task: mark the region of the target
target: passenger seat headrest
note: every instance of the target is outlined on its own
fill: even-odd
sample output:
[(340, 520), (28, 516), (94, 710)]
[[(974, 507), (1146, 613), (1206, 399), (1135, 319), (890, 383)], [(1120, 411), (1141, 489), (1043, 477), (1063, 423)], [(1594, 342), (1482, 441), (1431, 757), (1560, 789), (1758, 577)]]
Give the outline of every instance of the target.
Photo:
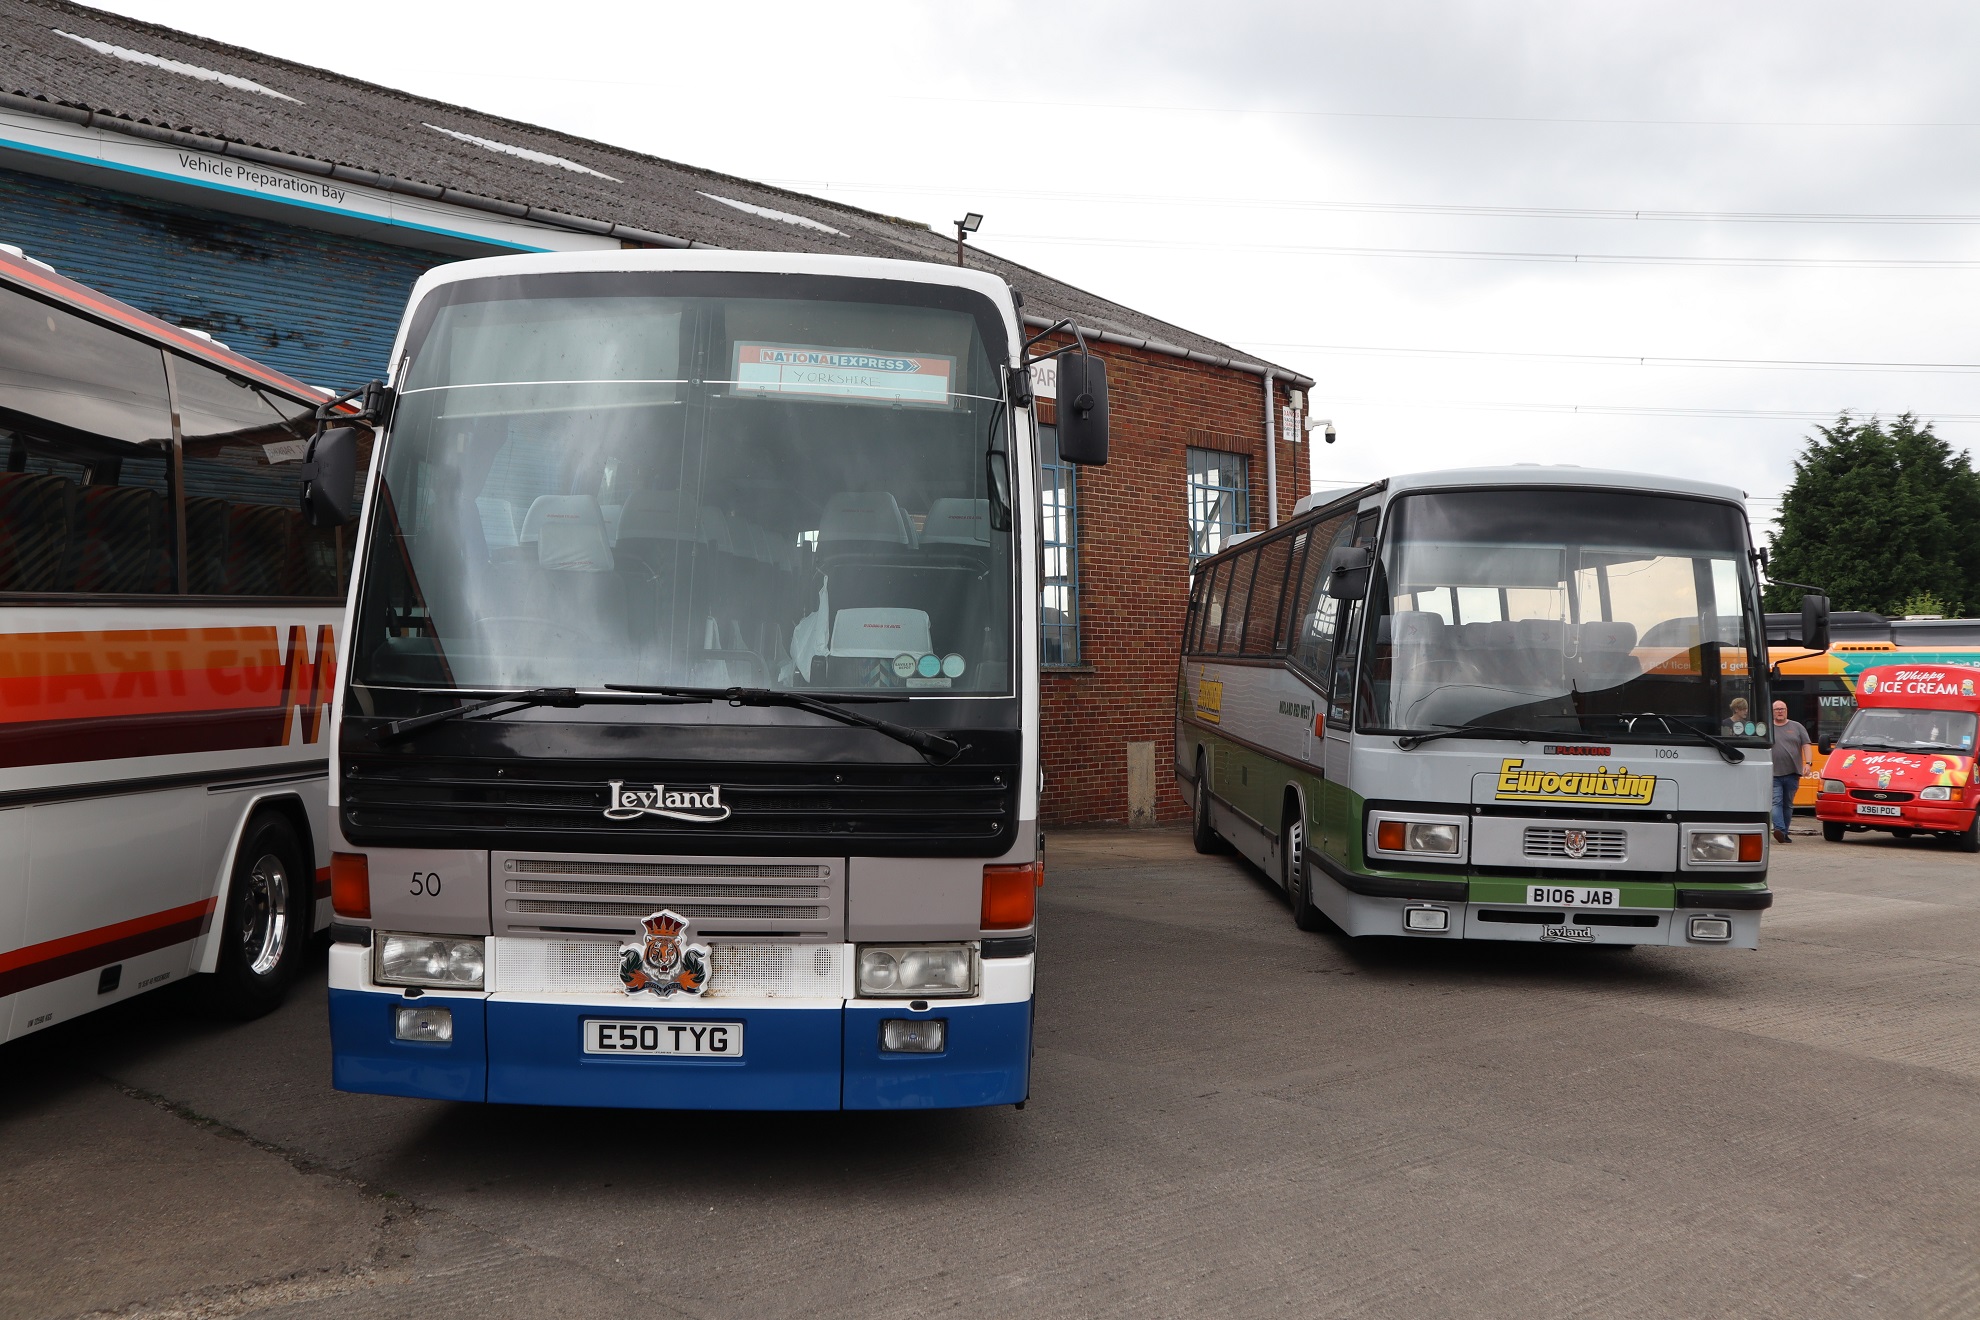
[(1606, 652), (1629, 652), (1636, 646), (1637, 632), (1635, 625), (1627, 622), (1584, 622), (1580, 629), (1580, 649), (1585, 654), (1591, 651)]
[(1565, 623), (1557, 620), (1533, 619), (1517, 620), (1517, 630), (1520, 648), (1530, 650), (1563, 650), (1566, 633)]
[(1393, 638), (1397, 646), (1449, 646), (1448, 626), (1441, 615), (1427, 611), (1399, 611), (1394, 615)]
[(918, 657), (932, 651), (929, 617), (925, 611), (905, 608), (843, 608), (835, 614), (829, 646), (830, 655), (891, 659), (905, 653)]
[(617, 539), (695, 541), (703, 539), (703, 511), (698, 501), (687, 491), (636, 490), (630, 493), (618, 517)]
[(537, 541), (539, 565), (549, 571), (608, 572), (614, 568), (612, 553), (607, 542), (603, 515), (594, 498), (588, 494), (537, 497), (525, 517), (525, 538)]
[(818, 539), (820, 547), (831, 541), (845, 541), (909, 545), (914, 543), (911, 525), (892, 494), (887, 492), (843, 492), (830, 497), (821, 515)]
[(989, 500), (945, 498), (933, 501), (923, 527), (921, 539), (923, 544), (967, 544), (988, 545), (990, 537)]

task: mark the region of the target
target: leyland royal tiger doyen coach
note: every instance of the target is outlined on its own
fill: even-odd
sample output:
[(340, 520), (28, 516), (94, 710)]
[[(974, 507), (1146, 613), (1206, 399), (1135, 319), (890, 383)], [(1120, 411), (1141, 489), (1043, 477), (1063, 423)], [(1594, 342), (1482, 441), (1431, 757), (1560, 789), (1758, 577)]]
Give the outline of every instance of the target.
[[(1037, 887), (1039, 494), (1027, 341), (1011, 290), (989, 274), (922, 263), (780, 254), (633, 251), (487, 259), (437, 268), (416, 285), (385, 382), (366, 395), (365, 415), (383, 423), (377, 473), (363, 506), (352, 613), (334, 711), (331, 1017), (335, 1085), (347, 1090), (480, 1101), (677, 1108), (850, 1109), (1022, 1104), (1029, 1091)], [(1082, 347), (1059, 362), (1056, 447), (1066, 462), (1106, 461), (1106, 372)], [(311, 517), (333, 523), (351, 516), (349, 434), (339, 427), (312, 441)]]
[[(1311, 496), (1288, 522), (1201, 562), (1194, 576), (1177, 693), (1176, 776), (1193, 803), (1195, 843), (1206, 852), (1228, 843), (1281, 881), (1302, 929), (1330, 921), (1349, 934), (1610, 945), (1755, 946), (1768, 891), (1770, 762), (1765, 638), (1742, 492), (1703, 482), (1566, 467), (1523, 466), (1404, 475), (1322, 502)], [(1810, 591), (1794, 645), (1825, 645), (1827, 600)]]

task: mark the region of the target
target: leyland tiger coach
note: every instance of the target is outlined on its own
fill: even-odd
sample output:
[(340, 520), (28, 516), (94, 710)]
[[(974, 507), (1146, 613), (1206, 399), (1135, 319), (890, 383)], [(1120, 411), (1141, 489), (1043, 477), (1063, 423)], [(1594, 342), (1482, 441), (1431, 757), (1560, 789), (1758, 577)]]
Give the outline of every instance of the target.
[[(1037, 441), (1022, 324), (1010, 290), (992, 275), (931, 264), (773, 254), (634, 251), (475, 260), (430, 271), (415, 287), (385, 384), (369, 393), (366, 414), (384, 423), (376, 477), (363, 504), (351, 621), (340, 660), (331, 779), (334, 912), (329, 994), (336, 1086), (349, 1090), (479, 1101), (684, 1108), (851, 1109), (1022, 1104), (1029, 1090), (1039, 844)], [(1071, 462), (1105, 461), (1105, 370), (1082, 350), (1059, 363), (1057, 449)], [(352, 515), (347, 431), (313, 440), (310, 515), (332, 524)]]
[[(1404, 475), (1305, 508), (1287, 523), (1203, 561), (1195, 571), (1177, 690), (1176, 776), (1193, 803), (1198, 848), (1234, 847), (1284, 884), (1296, 922), (1311, 930), (1328, 920), (1351, 935), (1539, 941), (1581, 945), (1755, 946), (1768, 891), (1770, 766), (1765, 642), (1755, 578), (1758, 564), (1739, 491), (1703, 482), (1567, 467), (1524, 466)], [(1819, 649), (1826, 631), (1826, 600), (1807, 595), (1802, 632)]]

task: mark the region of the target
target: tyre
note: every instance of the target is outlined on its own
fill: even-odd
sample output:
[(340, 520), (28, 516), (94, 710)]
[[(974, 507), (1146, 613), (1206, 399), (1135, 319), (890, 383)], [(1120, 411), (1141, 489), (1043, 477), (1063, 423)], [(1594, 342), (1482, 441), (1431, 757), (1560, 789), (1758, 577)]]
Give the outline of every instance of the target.
[(1841, 822), (1826, 821), (1822, 823), (1822, 834), (1825, 840), (1832, 843), (1844, 841), (1845, 833), (1845, 827)]
[(315, 902), (313, 870), (306, 866), (299, 841), (291, 824), (279, 814), (263, 813), (250, 820), (241, 840), (229, 882), (216, 965), (204, 988), (208, 1005), (218, 1014), (243, 1020), (258, 1017), (278, 1007), (308, 956)]
[(1305, 824), (1299, 803), (1295, 798), (1288, 806), (1280, 837), (1281, 880), (1286, 892), (1294, 924), (1302, 931), (1318, 931), (1328, 923), (1326, 917), (1311, 901), (1305, 857)]
[(1976, 811), (1975, 817), (1964, 832), (1953, 836), (1953, 844), (1958, 850), (1969, 853), (1980, 853), (1980, 811)]
[(1196, 763), (1196, 775), (1192, 821), (1192, 843), (1197, 853), (1209, 855), (1221, 854), (1227, 848), (1210, 821), (1210, 785), (1206, 758), (1199, 753)]

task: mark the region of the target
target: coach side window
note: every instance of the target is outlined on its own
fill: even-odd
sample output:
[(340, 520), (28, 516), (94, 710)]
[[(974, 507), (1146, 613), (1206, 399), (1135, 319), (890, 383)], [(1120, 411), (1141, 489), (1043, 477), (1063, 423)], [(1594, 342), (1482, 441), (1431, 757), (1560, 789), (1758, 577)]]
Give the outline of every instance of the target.
[(1346, 546), (1351, 532), (1351, 520), (1344, 516), (1326, 522), (1315, 528), (1302, 579), (1290, 655), (1292, 663), (1316, 679), (1324, 679), (1331, 665), (1339, 604), (1327, 590), (1327, 575), (1336, 551)]
[(1198, 634), (1193, 640), (1192, 649), (1199, 653), (1215, 652), (1226, 609), (1226, 599), (1229, 576), (1229, 564), (1220, 564), (1199, 569), (1199, 575), (1205, 579), (1204, 596)]
[(1247, 603), (1245, 628), (1242, 641), (1242, 653), (1249, 655), (1268, 655), (1275, 652), (1291, 543), (1291, 538), (1281, 535), (1259, 544), (1254, 553), (1257, 565), (1253, 586)]
[(1235, 555), (1230, 562), (1230, 581), (1227, 591), (1227, 614), (1217, 650), (1224, 654), (1240, 653), (1243, 631), (1247, 616), (1257, 558), (1255, 550), (1246, 550)]
[(299, 510), (300, 460), (314, 425), (311, 408), (189, 359), (174, 359), (173, 366), (182, 437), (189, 591), (194, 594), (285, 597), (340, 597), (343, 572), (335, 529), (309, 527)]
[(0, 591), (118, 594), (166, 594), (177, 589), (169, 486), (170, 412), (161, 351), (9, 289), (0, 289), (0, 447), (6, 469), (0, 473)]

